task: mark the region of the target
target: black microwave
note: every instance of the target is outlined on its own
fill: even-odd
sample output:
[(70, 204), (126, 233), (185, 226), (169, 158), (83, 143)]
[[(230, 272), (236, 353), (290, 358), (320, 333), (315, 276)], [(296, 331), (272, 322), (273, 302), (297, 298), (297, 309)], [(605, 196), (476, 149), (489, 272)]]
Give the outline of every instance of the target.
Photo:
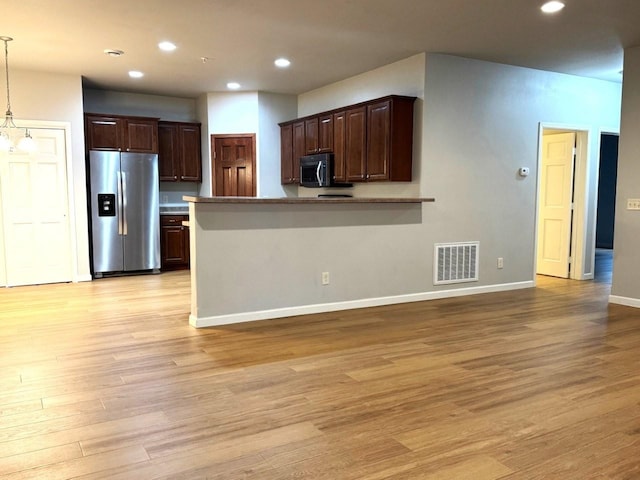
[(341, 183), (336, 183), (334, 179), (334, 155), (331, 153), (326, 153), (322, 154), (317, 154), (300, 157), (300, 185), (307, 187), (351, 187), (351, 184)]

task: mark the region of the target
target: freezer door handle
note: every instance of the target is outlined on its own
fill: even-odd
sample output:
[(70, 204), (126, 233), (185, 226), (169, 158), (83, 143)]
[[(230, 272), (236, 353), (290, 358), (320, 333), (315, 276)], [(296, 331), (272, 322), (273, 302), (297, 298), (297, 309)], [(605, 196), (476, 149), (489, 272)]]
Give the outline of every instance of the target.
[(127, 235), (128, 228), (127, 215), (127, 188), (126, 173), (122, 171), (122, 213), (123, 235)]
[(123, 211), (122, 202), (122, 182), (121, 175), (120, 171), (117, 171), (117, 209), (118, 231), (118, 235), (123, 235), (123, 226), (122, 215)]

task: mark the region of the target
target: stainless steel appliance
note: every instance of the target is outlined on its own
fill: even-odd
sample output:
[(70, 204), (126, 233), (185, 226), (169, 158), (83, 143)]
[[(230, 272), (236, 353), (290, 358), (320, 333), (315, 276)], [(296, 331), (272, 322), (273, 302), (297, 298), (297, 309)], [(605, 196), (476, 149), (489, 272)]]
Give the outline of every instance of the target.
[(352, 184), (335, 182), (334, 173), (334, 155), (331, 153), (324, 153), (304, 156), (300, 157), (299, 166), (300, 164), (300, 185), (306, 187), (352, 187)]
[(156, 154), (128, 153), (105, 151), (90, 151), (89, 158), (90, 194), (92, 229), (92, 261), (94, 277), (99, 278), (106, 273), (142, 271), (147, 270), (159, 271), (160, 265), (158, 167)]

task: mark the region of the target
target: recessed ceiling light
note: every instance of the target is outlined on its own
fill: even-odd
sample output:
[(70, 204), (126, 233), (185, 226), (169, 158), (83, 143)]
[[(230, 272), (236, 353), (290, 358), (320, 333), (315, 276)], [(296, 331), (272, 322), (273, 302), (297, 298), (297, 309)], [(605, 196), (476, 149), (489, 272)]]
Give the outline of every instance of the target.
[(123, 55), (124, 53), (124, 51), (115, 49), (106, 49), (102, 52), (107, 55), (113, 57), (118, 57)]
[(177, 48), (176, 45), (171, 42), (167, 41), (163, 41), (158, 44), (159, 48), (164, 51), (169, 52), (173, 51)]
[(131, 71), (129, 71), (129, 76), (132, 78), (140, 78), (144, 76), (144, 75), (142, 72), (133, 70)]
[(239, 83), (235, 82), (230, 82), (226, 84), (228, 89), (236, 90), (240, 88), (241, 86)]
[(275, 60), (274, 63), (277, 67), (284, 68), (288, 67), (291, 63), (288, 59), (284, 58), (279, 58)]
[(541, 6), (541, 10), (545, 13), (556, 13), (563, 9), (566, 6), (563, 2), (555, 0), (551, 1), (549, 1), (544, 4)]

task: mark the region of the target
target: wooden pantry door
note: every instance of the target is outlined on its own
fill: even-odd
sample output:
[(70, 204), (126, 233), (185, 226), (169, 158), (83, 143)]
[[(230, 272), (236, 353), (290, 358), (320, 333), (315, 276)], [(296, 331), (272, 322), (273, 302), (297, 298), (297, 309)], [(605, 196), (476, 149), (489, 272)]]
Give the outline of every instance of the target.
[(239, 134), (237, 135), (212, 135), (211, 140), (213, 156), (212, 161), (212, 186), (214, 196), (241, 196), (256, 197), (256, 179), (255, 134)]

